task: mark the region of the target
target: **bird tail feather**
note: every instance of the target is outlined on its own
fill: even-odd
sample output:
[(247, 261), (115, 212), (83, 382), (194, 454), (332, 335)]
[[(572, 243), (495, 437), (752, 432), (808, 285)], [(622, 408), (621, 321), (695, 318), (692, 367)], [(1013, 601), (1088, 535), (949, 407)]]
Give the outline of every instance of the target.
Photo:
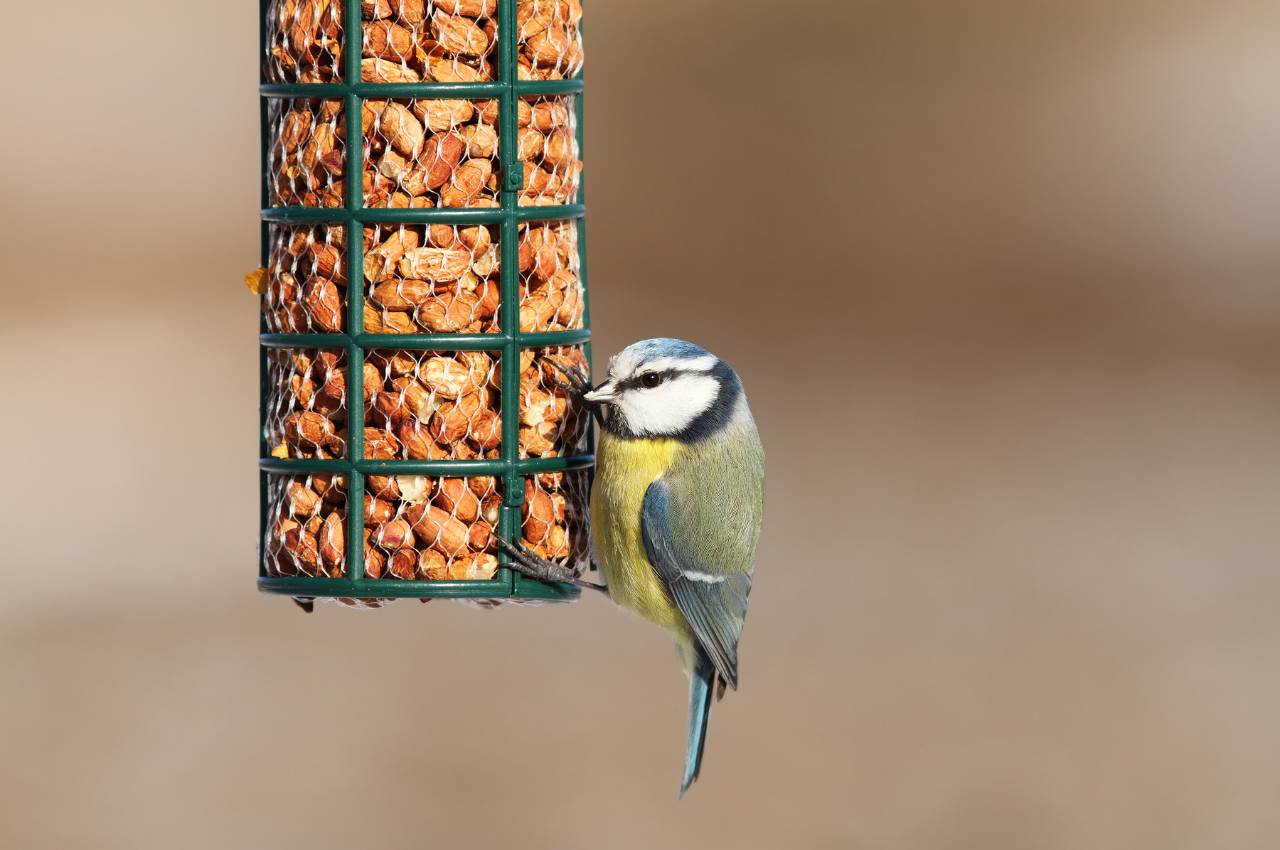
[(690, 678), (689, 716), (687, 753), (680, 791), (681, 799), (699, 775), (708, 727), (710, 711), (716, 689), (716, 671), (710, 659), (700, 650), (695, 650), (696, 656)]

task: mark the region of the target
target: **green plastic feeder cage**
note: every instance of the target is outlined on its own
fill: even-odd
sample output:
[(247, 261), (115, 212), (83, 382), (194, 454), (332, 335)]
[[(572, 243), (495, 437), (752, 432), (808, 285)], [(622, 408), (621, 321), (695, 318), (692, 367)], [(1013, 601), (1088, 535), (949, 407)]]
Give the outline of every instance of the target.
[(565, 388), (555, 365), (589, 368), (589, 341), (581, 171), (581, 6), (572, 0), (265, 0), (261, 4), (262, 251), (261, 392), (261, 518), (259, 586), (263, 592), (373, 607), (395, 598), (570, 601), (579, 595), (574, 586), (536, 582), (506, 568), (493, 534), (523, 542), (541, 556), (582, 569), (587, 566), (591, 419)]

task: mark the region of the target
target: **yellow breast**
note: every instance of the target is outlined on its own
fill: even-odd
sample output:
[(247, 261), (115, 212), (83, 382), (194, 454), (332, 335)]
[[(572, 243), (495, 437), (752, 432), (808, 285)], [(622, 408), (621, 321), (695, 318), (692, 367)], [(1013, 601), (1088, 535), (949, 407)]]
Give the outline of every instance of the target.
[(682, 636), (688, 634), (688, 627), (647, 558), (641, 534), (641, 513), (644, 496), (649, 485), (668, 470), (683, 450), (682, 443), (668, 439), (619, 439), (606, 433), (601, 436), (597, 452), (597, 469), (592, 492), (592, 539), (594, 555), (615, 602), (636, 612), (647, 619)]

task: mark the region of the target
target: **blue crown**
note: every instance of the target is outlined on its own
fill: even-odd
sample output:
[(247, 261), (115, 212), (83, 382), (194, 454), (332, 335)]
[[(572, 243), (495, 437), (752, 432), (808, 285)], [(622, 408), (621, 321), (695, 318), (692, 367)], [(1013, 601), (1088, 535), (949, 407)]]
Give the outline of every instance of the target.
[(680, 359), (692, 359), (709, 356), (714, 356), (708, 351), (697, 345), (687, 341), (673, 338), (654, 338), (634, 343), (629, 348), (643, 360), (649, 360), (661, 357), (672, 357)]

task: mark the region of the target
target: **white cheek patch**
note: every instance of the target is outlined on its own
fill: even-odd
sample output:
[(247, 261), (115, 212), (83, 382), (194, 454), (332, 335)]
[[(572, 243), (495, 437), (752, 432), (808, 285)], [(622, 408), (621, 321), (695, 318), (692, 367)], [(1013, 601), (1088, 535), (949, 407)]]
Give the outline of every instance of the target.
[(675, 434), (685, 429), (701, 414), (711, 407), (719, 392), (719, 381), (708, 374), (681, 374), (654, 388), (633, 388), (624, 392), (617, 403), (634, 433), (650, 435)]

